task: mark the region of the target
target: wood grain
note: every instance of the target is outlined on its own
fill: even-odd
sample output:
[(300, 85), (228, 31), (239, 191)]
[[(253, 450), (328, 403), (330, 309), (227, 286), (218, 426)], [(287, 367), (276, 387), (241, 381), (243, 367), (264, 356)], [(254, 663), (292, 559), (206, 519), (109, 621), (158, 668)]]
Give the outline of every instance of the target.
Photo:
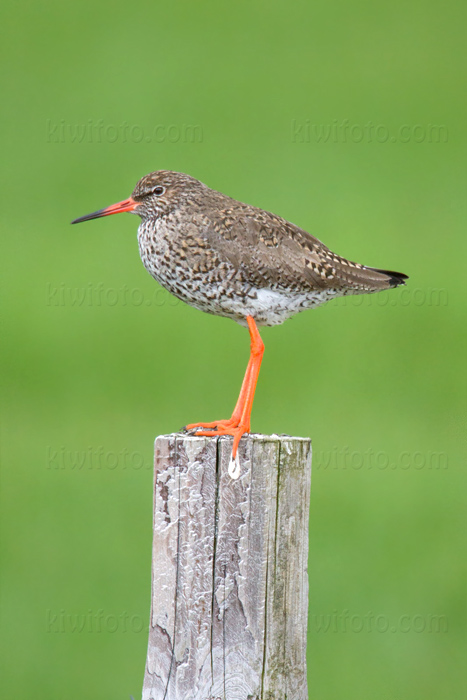
[(237, 481), (228, 475), (232, 438), (206, 438), (180, 434), (157, 437), (155, 447), (154, 531), (152, 569), (152, 597), (148, 652), (142, 700), (307, 700), (306, 643), (308, 599), (307, 559), (308, 555), (308, 526), (311, 471), (311, 445), (309, 439), (280, 436), (248, 435), (240, 443), (241, 476)]

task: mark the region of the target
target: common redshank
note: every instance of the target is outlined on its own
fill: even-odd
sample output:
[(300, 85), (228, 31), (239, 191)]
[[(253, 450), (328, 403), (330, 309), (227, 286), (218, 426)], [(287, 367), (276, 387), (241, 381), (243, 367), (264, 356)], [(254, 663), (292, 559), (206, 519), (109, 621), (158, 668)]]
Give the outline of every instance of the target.
[(256, 207), (242, 203), (214, 190), (187, 174), (161, 170), (146, 175), (139, 181), (129, 199), (74, 220), (72, 224), (122, 212), (133, 212), (141, 217), (138, 233), (139, 252), (145, 268), (164, 287), (175, 296), (196, 308), (215, 315), (231, 318), (249, 329), (251, 344), (250, 356), (237, 403), (230, 419), (186, 425), (187, 429), (203, 436), (230, 435), (234, 436), (232, 456), (235, 461), (241, 435), (250, 432), (250, 416), (264, 348), (257, 326), (279, 325), (298, 312), (318, 306), (336, 297), (375, 292), (405, 284), (406, 274), (367, 267), (350, 261), (333, 253), (319, 240), (302, 229), (280, 217)]

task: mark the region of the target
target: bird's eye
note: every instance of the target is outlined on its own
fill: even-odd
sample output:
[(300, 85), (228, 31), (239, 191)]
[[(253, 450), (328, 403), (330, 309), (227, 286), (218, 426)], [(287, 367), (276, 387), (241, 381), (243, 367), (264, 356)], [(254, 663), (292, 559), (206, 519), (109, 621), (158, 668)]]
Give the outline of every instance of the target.
[(161, 186), (158, 186), (154, 188), (153, 192), (154, 194), (159, 196), (163, 194), (165, 192), (165, 188)]

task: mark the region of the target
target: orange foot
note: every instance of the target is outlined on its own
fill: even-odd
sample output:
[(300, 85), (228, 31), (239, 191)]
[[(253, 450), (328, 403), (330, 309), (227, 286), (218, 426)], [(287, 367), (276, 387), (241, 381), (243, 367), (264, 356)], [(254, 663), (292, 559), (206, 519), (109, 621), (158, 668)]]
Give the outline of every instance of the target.
[[(196, 435), (210, 437), (225, 435), (230, 435), (234, 437), (232, 452), (233, 459), (235, 459), (241, 437), (246, 433), (250, 433), (250, 424), (239, 422), (232, 418), (208, 423), (200, 423), (190, 424), (186, 426), (186, 430), (196, 430)], [(202, 427), (202, 431), (198, 429)]]
[(232, 416), (232, 418), (215, 421), (211, 422), (203, 423), (204, 422), (189, 424), (184, 427), (188, 430), (191, 430), (201, 428), (212, 430), (224, 429), (232, 427), (232, 428), (237, 427), (238, 423)]

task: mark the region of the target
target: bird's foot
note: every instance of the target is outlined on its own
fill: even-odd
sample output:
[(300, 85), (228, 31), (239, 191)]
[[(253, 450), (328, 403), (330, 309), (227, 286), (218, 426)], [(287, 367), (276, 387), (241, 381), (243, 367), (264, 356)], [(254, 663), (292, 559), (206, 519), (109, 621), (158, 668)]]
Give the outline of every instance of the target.
[(232, 459), (235, 460), (237, 455), (238, 445), (242, 436), (246, 433), (250, 433), (250, 425), (231, 418), (227, 420), (221, 420), (209, 423), (202, 423), (190, 424), (186, 426), (186, 430), (194, 430), (196, 436), (211, 437), (226, 435), (230, 435), (234, 438), (232, 450)]
[(238, 427), (239, 421), (233, 418), (209, 422), (203, 422), (185, 425), (185, 430), (197, 430), (202, 428), (209, 430), (215, 430), (224, 429), (232, 427)]

